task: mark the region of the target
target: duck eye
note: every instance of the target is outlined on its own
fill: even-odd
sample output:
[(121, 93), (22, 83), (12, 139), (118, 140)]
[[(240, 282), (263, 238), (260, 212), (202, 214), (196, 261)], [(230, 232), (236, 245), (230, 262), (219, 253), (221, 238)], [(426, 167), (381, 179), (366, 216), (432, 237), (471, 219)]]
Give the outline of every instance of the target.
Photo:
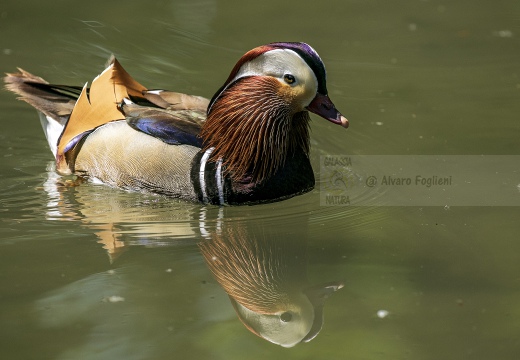
[(280, 315), (280, 318), (283, 323), (284, 322), (290, 322), (292, 319), (292, 314), (289, 312), (285, 312)]
[(293, 84), (296, 80), (294, 76), (290, 74), (285, 74), (284, 77), (284, 81), (288, 84)]

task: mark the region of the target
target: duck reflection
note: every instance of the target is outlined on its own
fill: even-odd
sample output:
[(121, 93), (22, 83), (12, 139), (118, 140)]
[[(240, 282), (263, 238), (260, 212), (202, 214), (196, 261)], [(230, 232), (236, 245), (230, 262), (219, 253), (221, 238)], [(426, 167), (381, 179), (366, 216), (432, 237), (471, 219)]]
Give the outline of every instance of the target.
[[(80, 186), (82, 180), (74, 178), (64, 178), (55, 173), (54, 164), (50, 163), (47, 169), (47, 180), (42, 184), (48, 198), (46, 212), (47, 220), (64, 221), (79, 221), (85, 227), (94, 231), (98, 241), (107, 252), (111, 263), (129, 246), (138, 245), (154, 247), (159, 246), (177, 244), (184, 241), (191, 241), (197, 236), (198, 218), (196, 213), (201, 207), (191, 204), (186, 204), (162, 197), (144, 194), (129, 193), (87, 184)], [(166, 239), (176, 239), (170, 242)]]
[(265, 213), (255, 208), (248, 209), (205, 207), (175, 202), (161, 197), (127, 193), (89, 185), (77, 187), (55, 177), (54, 172), (49, 171), (50, 179), (43, 185), (48, 195), (48, 219), (81, 222), (82, 226), (92, 230), (112, 262), (129, 246), (138, 245), (151, 247), (185, 245), (198, 247), (208, 267), (221, 287), (225, 290), (238, 317), (248, 330), (266, 340), (284, 347), (292, 347), (303, 342), (309, 342), (319, 334), (324, 322), (324, 307), (326, 299), (344, 285), (340, 282), (328, 282), (316, 285), (310, 283), (307, 276), (309, 220), (307, 213), (277, 218), (265, 218)]
[(306, 239), (293, 233), (277, 234), (268, 223), (254, 225), (249, 228), (244, 224), (227, 224), (220, 232), (212, 234), (208, 240), (201, 242), (199, 246), (208, 266), (219, 283), (229, 296), (239, 318), (250, 331), (271, 342), (286, 347), (292, 347), (302, 342), (308, 342), (317, 336), (323, 326), (323, 309), (325, 300), (334, 292), (344, 286), (341, 282), (334, 282), (311, 286), (307, 278), (307, 248)]

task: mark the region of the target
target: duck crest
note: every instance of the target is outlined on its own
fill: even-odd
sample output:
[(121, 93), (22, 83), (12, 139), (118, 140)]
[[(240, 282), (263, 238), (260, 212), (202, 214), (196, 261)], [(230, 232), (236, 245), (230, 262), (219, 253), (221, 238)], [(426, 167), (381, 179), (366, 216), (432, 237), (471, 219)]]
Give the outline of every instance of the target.
[(268, 77), (250, 76), (238, 80), (225, 89), (213, 104), (201, 132), (201, 136), (206, 149), (213, 147), (210, 159), (214, 161), (222, 159), (226, 174), (229, 174), (234, 181), (243, 181), (246, 177), (253, 183), (259, 183), (271, 176), (284, 165), (286, 158), (299, 150), (308, 156), (309, 150), (309, 133), (308, 126), (310, 118), (307, 112), (299, 112), (295, 114), (288, 100), (280, 93), (281, 89), (277, 80)]
[(223, 91), (225, 91), (228, 86), (236, 76), (244, 64), (256, 58), (262, 54), (266, 52), (274, 49), (274, 47), (267, 45), (263, 45), (250, 50), (244, 54), (235, 65), (231, 71), (226, 81), (219, 90), (215, 93), (210, 102), (208, 108), (208, 114), (211, 110), (213, 104)]
[(146, 88), (133, 79), (124, 69), (116, 59), (114, 58), (109, 66), (98, 76), (93, 81), (90, 88), (85, 84), (60, 137), (57, 144), (56, 165), (57, 171), (65, 175), (70, 174), (74, 171), (74, 167), (75, 149), (83, 137), (91, 132), (98, 127), (112, 121), (125, 119), (125, 115), (120, 110), (118, 105), (122, 103), (123, 99), (133, 97), (141, 97)]

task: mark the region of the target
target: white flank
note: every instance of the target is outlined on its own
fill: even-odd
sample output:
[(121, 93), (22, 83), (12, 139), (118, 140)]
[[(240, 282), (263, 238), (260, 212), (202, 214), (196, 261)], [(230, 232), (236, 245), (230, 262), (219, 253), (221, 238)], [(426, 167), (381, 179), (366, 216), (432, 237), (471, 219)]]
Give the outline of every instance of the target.
[(57, 146), (58, 140), (62, 132), (63, 132), (64, 126), (62, 125), (56, 120), (40, 112), (38, 112), (41, 124), (46, 137), (50, 148), (55, 158), (57, 153)]

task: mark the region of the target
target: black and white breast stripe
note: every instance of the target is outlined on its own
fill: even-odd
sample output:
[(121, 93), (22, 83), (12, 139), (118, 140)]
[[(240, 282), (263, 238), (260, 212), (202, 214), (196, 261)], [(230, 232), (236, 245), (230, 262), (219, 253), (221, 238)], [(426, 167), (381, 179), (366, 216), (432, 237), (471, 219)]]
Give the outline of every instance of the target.
[(214, 148), (212, 147), (203, 152), (199, 152), (194, 159), (194, 165), (192, 166), (191, 177), (195, 192), (197, 194), (199, 201), (205, 204), (224, 205), (226, 204), (225, 197), (225, 180), (223, 174), (222, 163), (222, 159), (220, 159), (216, 162), (207, 162)]
[(214, 148), (210, 148), (204, 151), (200, 151), (193, 159), (190, 176), (193, 188), (199, 202), (206, 204), (221, 205), (257, 204), (281, 200), (312, 190), (315, 182), (310, 162), (305, 152), (298, 152), (289, 156), (291, 160), (266, 181), (259, 183), (251, 183), (246, 180), (235, 182), (230, 175), (226, 175), (222, 159), (215, 161), (209, 160)]

